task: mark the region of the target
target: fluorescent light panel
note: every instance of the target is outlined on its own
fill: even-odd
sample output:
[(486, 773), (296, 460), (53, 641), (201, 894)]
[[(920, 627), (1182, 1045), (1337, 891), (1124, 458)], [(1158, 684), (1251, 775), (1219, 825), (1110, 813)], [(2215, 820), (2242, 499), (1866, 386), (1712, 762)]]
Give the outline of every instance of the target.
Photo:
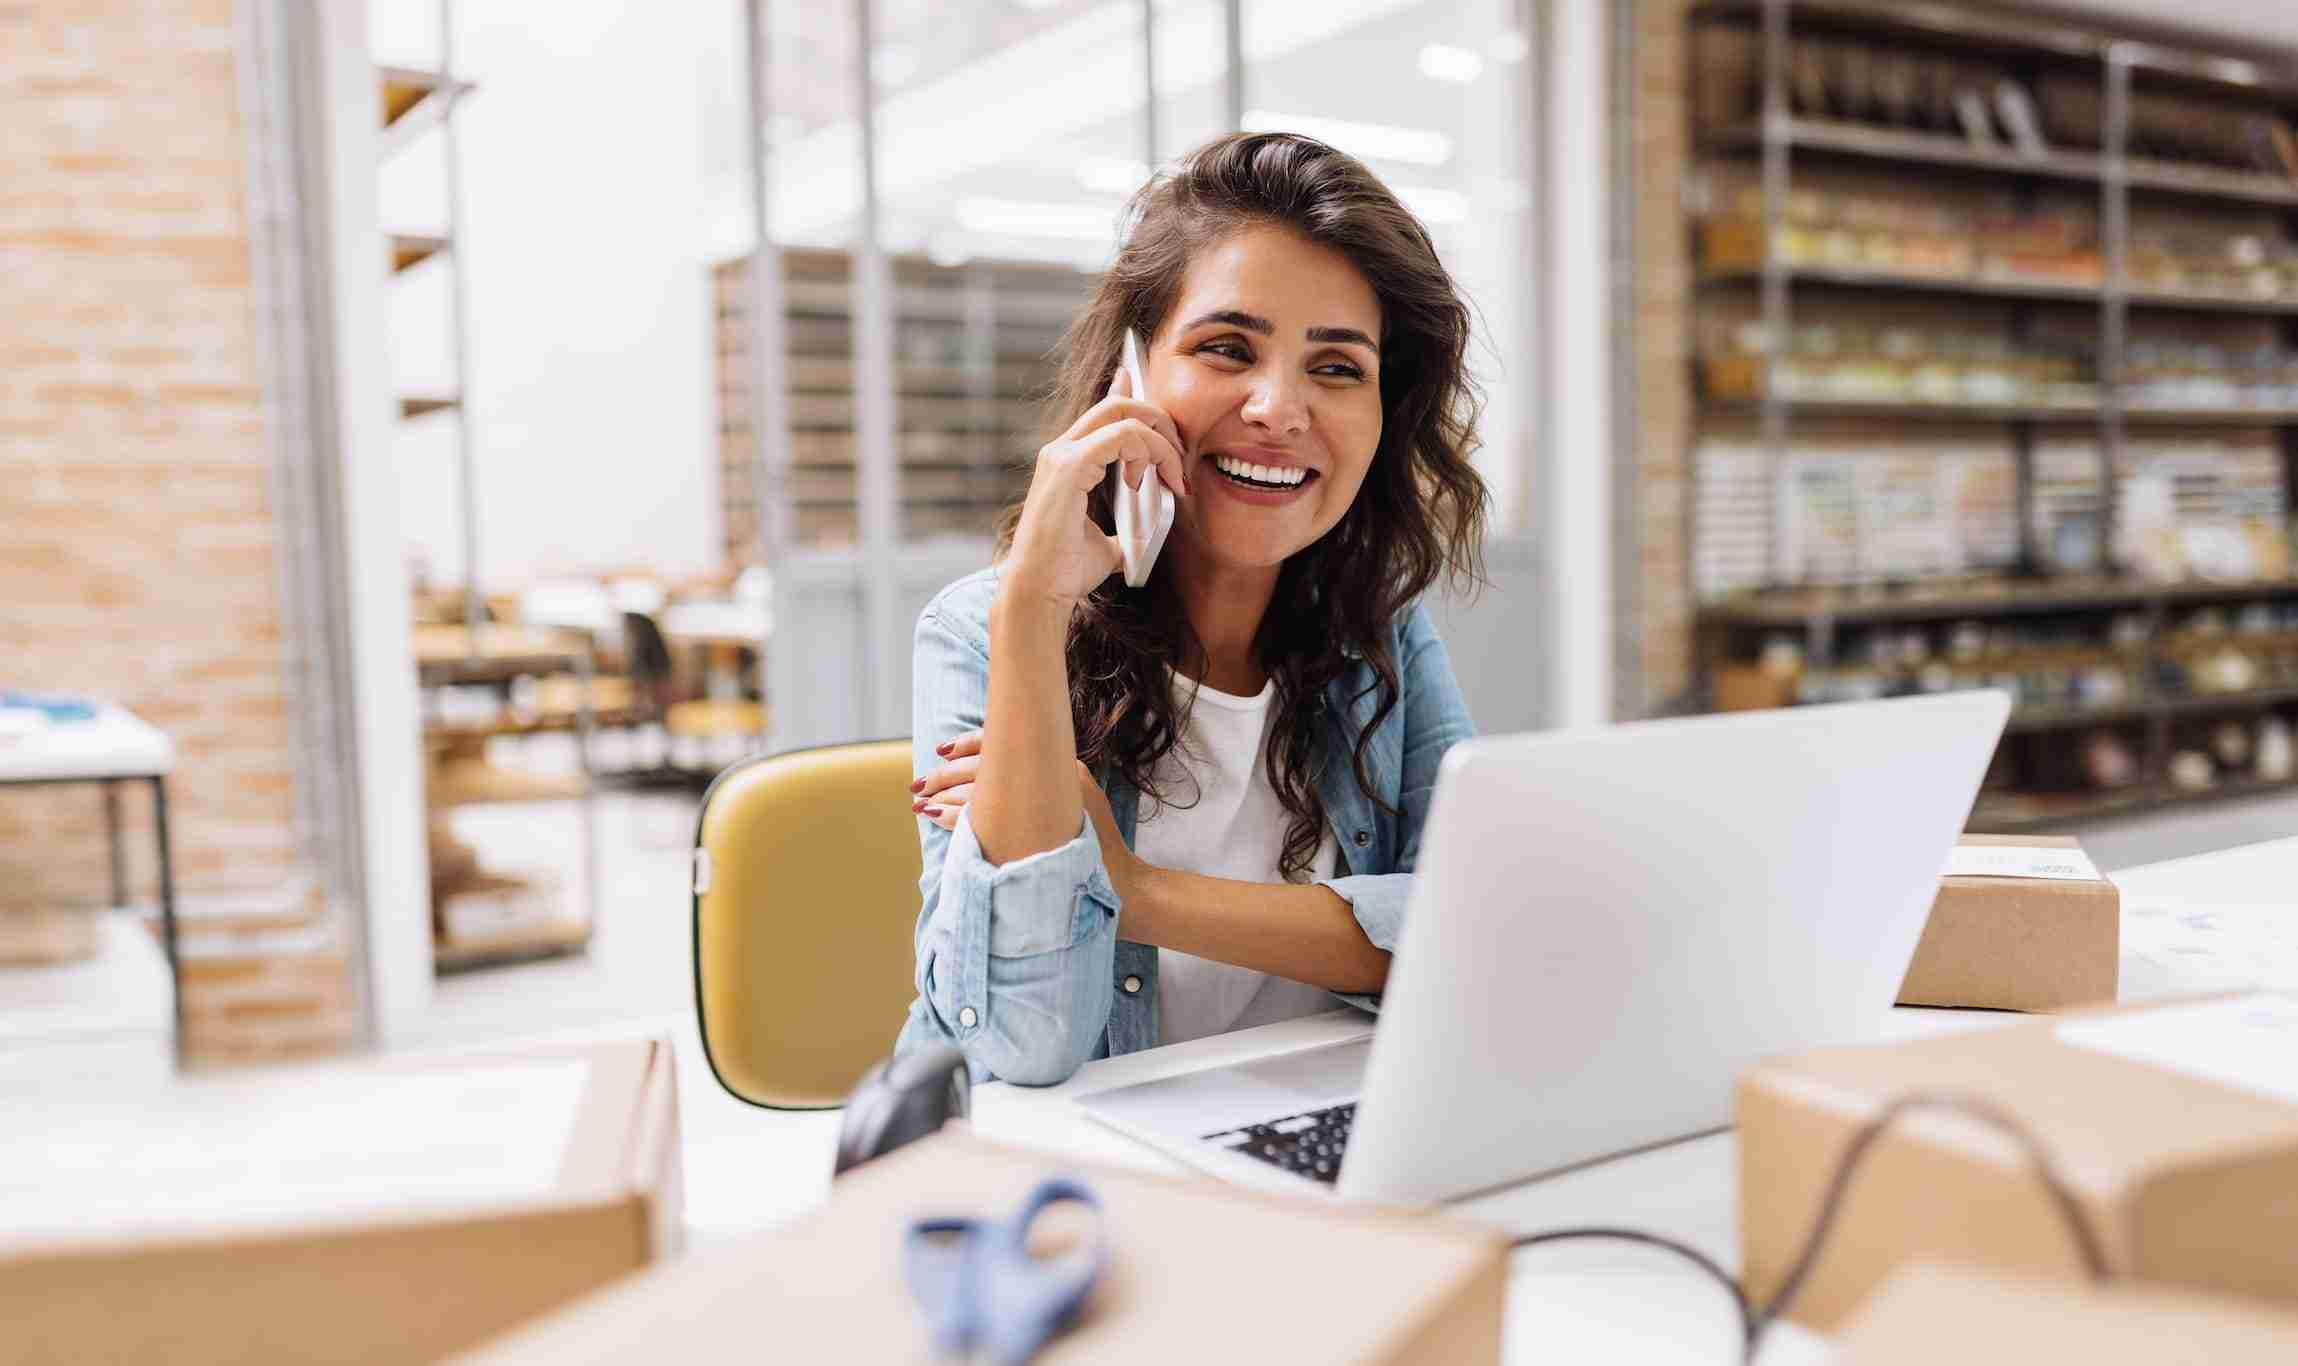
[(1428, 44), (1421, 49), (1418, 56), (1418, 68), (1422, 75), (1441, 81), (1463, 84), (1474, 82), (1483, 72), (1483, 58), (1470, 49), (1443, 44)]

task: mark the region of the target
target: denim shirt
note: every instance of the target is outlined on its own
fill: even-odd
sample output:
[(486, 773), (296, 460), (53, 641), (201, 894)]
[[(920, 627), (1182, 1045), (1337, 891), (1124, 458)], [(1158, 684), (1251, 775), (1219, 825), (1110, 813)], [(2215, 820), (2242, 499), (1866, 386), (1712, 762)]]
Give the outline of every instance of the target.
[[(963, 806), (953, 832), (921, 819), (921, 907), (914, 932), (916, 997), (896, 1045), (897, 1054), (939, 1039), (959, 1045), (975, 1078), (1044, 1086), (1064, 1081), (1084, 1062), (1158, 1044), (1157, 948), (1121, 938), (1122, 907), (1089, 817), (1066, 844), (996, 866), (984, 858)], [(1370, 942), (1391, 952), (1400, 936), (1420, 841), (1441, 757), (1473, 729), (1444, 648), (1424, 609), (1417, 604), (1390, 629), (1400, 688), (1399, 702), (1373, 733), (1365, 763), (1380, 803), (1359, 788), (1350, 757), (1374, 707), (1373, 671), (1360, 661), (1326, 691), (1327, 757), (1317, 788), (1340, 856), (1336, 876), (1318, 882), (1345, 899)], [(934, 747), (985, 722), (990, 661), (988, 621), (998, 579), (992, 567), (946, 586), (923, 610), (914, 635), (913, 770), (920, 777), (941, 764)], [(1118, 830), (1132, 847), (1138, 793), (1119, 777), (1101, 775)]]

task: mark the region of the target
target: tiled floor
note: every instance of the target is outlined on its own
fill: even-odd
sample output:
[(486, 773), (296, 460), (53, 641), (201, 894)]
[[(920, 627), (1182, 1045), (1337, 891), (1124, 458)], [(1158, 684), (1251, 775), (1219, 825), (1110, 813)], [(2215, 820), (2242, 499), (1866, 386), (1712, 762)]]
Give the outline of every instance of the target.
[[(708, 1071), (693, 1018), (688, 852), (696, 807), (693, 797), (674, 793), (607, 793), (598, 800), (602, 890), (598, 925), (590, 951), (579, 957), (472, 972), (442, 979), (429, 1018), (403, 1046), (418, 1049), (471, 1046), (515, 1039), (653, 1030), (672, 1037), (678, 1047), (691, 1228), (703, 1240), (776, 1223), (810, 1207), (826, 1192), (838, 1116), (765, 1111), (734, 1101)], [(2101, 866), (2109, 870), (2298, 833), (2298, 795), (2161, 812), (2077, 831)], [(458, 814), (458, 828), (495, 866), (574, 866), (575, 827), (564, 805), (474, 807)]]

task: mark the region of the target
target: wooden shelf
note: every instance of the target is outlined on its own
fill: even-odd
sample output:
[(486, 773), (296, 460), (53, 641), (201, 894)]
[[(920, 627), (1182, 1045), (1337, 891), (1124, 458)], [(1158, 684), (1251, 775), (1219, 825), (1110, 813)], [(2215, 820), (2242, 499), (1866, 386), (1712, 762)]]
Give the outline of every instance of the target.
[[(1802, 264), (1780, 266), (1780, 273), (1788, 283), (1837, 288), (2056, 301), (2096, 304), (2108, 297), (2105, 285), (1971, 275), (1942, 275)], [(2261, 297), (2209, 292), (2156, 290), (2133, 287), (2121, 295), (2130, 306), (2174, 310), (2241, 313), (2275, 316), (2298, 316), (2298, 297)], [(1705, 271), (1697, 277), (1700, 287), (1750, 287), (1761, 284), (1763, 271), (1752, 267)]]
[[(2100, 404), (1999, 404), (1818, 398), (1800, 397), (1780, 401), (1789, 412), (1817, 417), (1867, 418), (1884, 420), (2002, 422), (2096, 422), (2105, 415)], [(2276, 405), (2211, 407), (2146, 405), (2123, 407), (2121, 417), (2125, 423), (2153, 426), (2278, 426), (2298, 424), (2298, 407)], [(1757, 416), (1764, 405), (1759, 399), (1701, 399), (1701, 408), (1711, 414)]]
[(449, 243), (446, 237), (412, 234), (390, 234), (389, 239), (391, 267), (394, 274), (403, 273), (448, 249)]
[[(2003, 55), (2035, 55), (2103, 68), (2110, 49), (2119, 48), (2136, 75), (2162, 77), (2256, 100), (2263, 96), (2287, 105), (2298, 101), (2298, 67), (2285, 56), (2236, 59), (2152, 42), (2132, 41), (2046, 17), (2030, 18), (1998, 11), (1971, 10), (1944, 4), (1907, 4), (1894, 0), (1795, 0), (1791, 16), (1798, 29), (1822, 28), (1912, 39), (1933, 46)], [(1689, 10), (1694, 21), (1760, 24), (1763, 0), (1704, 0)]]
[[(1975, 147), (1958, 138), (1935, 133), (1880, 127), (1846, 121), (1789, 117), (1781, 123), (1781, 139), (1789, 148), (1898, 164), (1942, 166), (2087, 184), (2103, 182), (2109, 169), (2107, 160), (2092, 153), (2056, 149), (2035, 157), (2004, 149)], [(2134, 157), (2125, 164), (2125, 181), (2131, 189), (2278, 207), (2298, 206), (2298, 183), (2287, 177)], [(1763, 127), (1755, 122), (1703, 139), (1702, 149), (1716, 154), (1751, 155), (1763, 147)]]
[(2031, 795), (2007, 800), (1982, 794), (1965, 829), (1975, 833), (2005, 833), (2053, 828), (2083, 821), (2116, 818), (2200, 802), (2214, 802), (2298, 792), (2298, 782), (2286, 780), (2243, 779), (2195, 792), (2176, 789), (2166, 784), (2151, 784), (2106, 794), (2053, 794), (2047, 798)]
[(474, 89), (470, 82), (448, 82), (437, 73), (416, 68), (388, 66), (378, 68), (381, 122), (380, 154), (387, 157), (442, 119), (448, 107)]
[(2196, 583), (2162, 584), (2105, 578), (2004, 581), (1995, 586), (1949, 590), (1867, 591), (1835, 589), (1808, 589), (1708, 605), (1698, 613), (1704, 622), (1725, 627), (1799, 627), (1821, 619), (1843, 622), (1974, 618), (2143, 606), (2152, 603), (2172, 604), (2298, 596), (2298, 579), (2266, 580), (2238, 583)]
[(593, 931), (587, 922), (559, 919), (496, 934), (434, 941), (433, 964), (437, 971), (455, 971), (578, 953), (586, 949)]
[(426, 396), (406, 395), (399, 399), (400, 417), (404, 420), (410, 420), (456, 407), (458, 402), (453, 396), (437, 395)]

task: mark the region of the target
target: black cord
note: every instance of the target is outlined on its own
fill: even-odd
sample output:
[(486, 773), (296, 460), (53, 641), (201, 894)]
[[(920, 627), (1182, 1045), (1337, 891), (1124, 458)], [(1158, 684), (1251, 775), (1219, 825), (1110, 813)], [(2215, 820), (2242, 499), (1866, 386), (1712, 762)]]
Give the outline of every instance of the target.
[(2111, 1275), (2101, 1243), (2084, 1217), (2078, 1200), (2040, 1141), (2010, 1113), (1984, 1099), (1947, 1093), (1915, 1092), (1893, 1099), (1855, 1132), (1829, 1180), (1811, 1231), (1777, 1292), (1758, 1310), (1737, 1281), (1710, 1257), (1686, 1243), (1640, 1230), (1609, 1227), (1578, 1227), (1527, 1234), (1512, 1240), (1511, 1250), (1576, 1239), (1625, 1241), (1666, 1250), (1687, 1260), (1727, 1290), (1737, 1310), (1742, 1332), (1742, 1362), (1752, 1364), (1766, 1330), (1787, 1311), (1814, 1269), (1837, 1220), (1852, 1180), (1879, 1139), (1905, 1115), (1919, 1111), (1945, 1111), (1976, 1120), (2010, 1137), (2021, 1147), (2069, 1230), (2090, 1279), (2105, 1282)]
[(1761, 1332), (1753, 1306), (1735, 1278), (1711, 1258), (1688, 1244), (1640, 1230), (1599, 1226), (1562, 1229), (1526, 1235), (1512, 1241), (1511, 1250), (1551, 1243), (1576, 1240), (1611, 1240), (1631, 1242), (1654, 1247), (1674, 1253), (1689, 1261), (1717, 1283), (1731, 1296), (1740, 1318), (1743, 1341), (1752, 1355), (1752, 1345)]

